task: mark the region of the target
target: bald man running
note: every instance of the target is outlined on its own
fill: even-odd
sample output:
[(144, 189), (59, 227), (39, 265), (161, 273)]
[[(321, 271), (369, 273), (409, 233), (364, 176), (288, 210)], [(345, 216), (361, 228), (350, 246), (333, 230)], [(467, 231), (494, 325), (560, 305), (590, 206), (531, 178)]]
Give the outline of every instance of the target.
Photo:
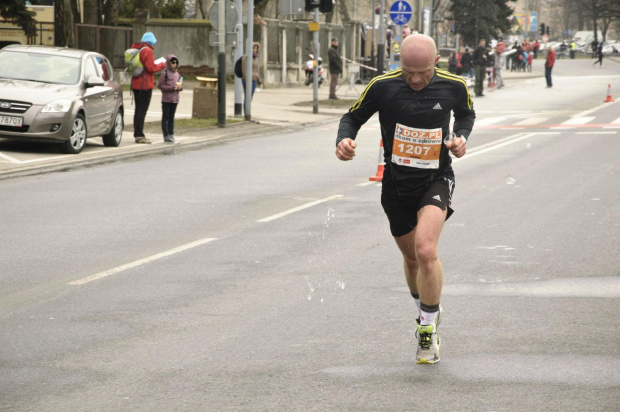
[[(466, 142), (472, 130), (475, 118), (472, 99), (463, 78), (434, 67), (440, 58), (433, 39), (423, 34), (415, 34), (405, 38), (401, 46), (401, 68), (372, 79), (357, 101), (341, 119), (336, 142), (336, 156), (343, 161), (353, 160), (355, 153), (355, 139), (360, 128), (374, 113), (379, 112), (384, 152), (385, 168), (382, 183), (381, 203), (389, 221), (391, 232), (403, 256), (406, 281), (418, 308), (417, 331), (418, 338), (417, 363), (434, 364), (439, 362), (439, 336), (436, 330), (440, 320), (440, 301), (443, 278), (443, 270), (438, 255), (438, 241), (444, 223), (453, 212), (450, 206), (455, 181), (449, 152), (460, 158), (466, 153)], [(446, 142), (449, 135), (450, 116), (453, 111), (455, 120), (453, 130), (457, 137)]]

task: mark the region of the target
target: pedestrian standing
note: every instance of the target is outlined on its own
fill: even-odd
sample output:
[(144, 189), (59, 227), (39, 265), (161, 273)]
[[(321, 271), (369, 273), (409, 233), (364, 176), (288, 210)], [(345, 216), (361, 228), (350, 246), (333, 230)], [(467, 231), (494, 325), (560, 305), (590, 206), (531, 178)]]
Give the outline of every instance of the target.
[(338, 51), (339, 42), (337, 38), (332, 38), (331, 42), (331, 46), (328, 51), (329, 68), (330, 76), (329, 99), (338, 99), (336, 92), (338, 77), (342, 72), (342, 60)]
[(475, 96), (480, 97), (484, 96), (483, 92), (484, 86), (484, 81), (486, 76), (487, 60), (488, 56), (486, 48), (486, 39), (481, 39), (478, 46), (475, 50), (473, 55), (473, 59), (475, 71)]
[(457, 70), (457, 60), (454, 52), (451, 52), (449, 57), (448, 60), (448, 71), (451, 73), (456, 74)]
[(182, 78), (178, 70), (178, 59), (173, 53), (167, 56), (166, 65), (166, 69), (159, 78), (158, 87), (162, 93), (162, 120), (161, 124), (165, 143), (178, 144), (174, 137), (174, 122), (175, 114), (179, 100), (180, 91), (183, 91)]
[(468, 47), (466, 47), (461, 60), (462, 65), (463, 73), (464, 76), (473, 77), (472, 70), (473, 72), (473, 63), (472, 56)]
[(142, 74), (132, 78), (131, 87), (135, 102), (135, 107), (133, 123), (134, 131), (134, 138), (136, 143), (145, 144), (150, 144), (151, 142), (145, 135), (143, 130), (146, 114), (150, 105), (154, 83), (154, 73), (161, 71), (166, 67), (166, 62), (155, 63), (153, 51), (153, 48), (157, 41), (152, 32), (146, 32), (143, 36), (140, 42), (132, 44), (131, 48), (140, 50), (139, 57), (141, 63), (144, 69)]
[(553, 84), (552, 83), (552, 69), (554, 65), (556, 57), (556, 53), (555, 52), (551, 46), (547, 46), (547, 52), (545, 64), (545, 75), (547, 86), (545, 87), (550, 88), (551, 88)]
[(456, 74), (459, 75), (463, 75), (463, 68), (462, 61), (463, 53), (463, 49), (461, 46), (455, 56), (457, 63)]
[[(261, 79), (259, 67), (258, 54), (260, 50), (260, 45), (258, 42), (254, 42), (252, 48), (253, 52), (252, 57), (251, 92), (251, 98), (253, 98), (254, 93), (257, 87), (263, 84)], [(244, 97), (246, 90), (246, 67), (247, 55), (243, 55), (241, 63), (242, 71), (242, 84), (244, 92)], [(245, 98), (244, 101), (244, 115), (247, 115), (246, 111)]]
[(495, 80), (494, 83), (497, 89), (504, 87), (504, 84), (502, 76), (502, 69), (504, 62), (505, 56), (502, 54), (505, 50), (505, 43), (500, 39), (496, 46), (495, 52), (494, 67)]
[[(423, 34), (413, 34), (404, 39), (401, 45), (401, 68), (373, 78), (359, 99), (341, 119), (336, 142), (336, 156), (343, 161), (353, 160), (357, 144), (355, 138), (362, 125), (378, 111), (384, 152), (385, 168), (382, 183), (381, 202), (388, 219), (391, 233), (403, 257), (406, 282), (417, 307), (418, 323), (417, 327), (418, 345), (415, 361), (420, 364), (434, 364), (440, 361), (439, 348), (440, 342), (437, 331), (441, 315), (440, 301), (443, 277), (443, 270), (438, 255), (438, 242), (444, 222), (453, 212), (450, 206), (455, 183), (451, 155), (462, 157), (466, 152), (466, 141), (473, 128), (475, 116), (473, 105), (465, 80), (461, 77), (435, 67), (440, 58), (433, 38)], [(452, 113), (454, 113), (454, 131), (458, 137), (447, 141)]]

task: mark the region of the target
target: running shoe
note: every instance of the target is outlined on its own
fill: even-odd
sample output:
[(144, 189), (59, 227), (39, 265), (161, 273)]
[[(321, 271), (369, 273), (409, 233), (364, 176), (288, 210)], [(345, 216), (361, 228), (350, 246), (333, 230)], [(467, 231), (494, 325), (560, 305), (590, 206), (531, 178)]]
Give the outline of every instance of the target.
[(439, 363), (440, 359), (439, 352), (440, 340), (437, 328), (441, 319), (441, 306), (439, 312), (437, 315), (434, 325), (418, 325), (417, 328), (416, 334), (418, 338), (418, 347), (416, 355), (416, 364), (434, 364)]

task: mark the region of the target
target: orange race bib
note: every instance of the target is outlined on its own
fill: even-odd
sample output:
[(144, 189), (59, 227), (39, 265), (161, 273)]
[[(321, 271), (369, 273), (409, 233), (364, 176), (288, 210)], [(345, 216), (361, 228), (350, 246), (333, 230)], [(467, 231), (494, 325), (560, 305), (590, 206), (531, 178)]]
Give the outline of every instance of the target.
[(392, 150), (392, 162), (398, 165), (417, 168), (428, 169), (438, 169), (441, 149), (442, 137), (442, 129), (419, 129), (401, 125), (397, 123), (396, 126)]

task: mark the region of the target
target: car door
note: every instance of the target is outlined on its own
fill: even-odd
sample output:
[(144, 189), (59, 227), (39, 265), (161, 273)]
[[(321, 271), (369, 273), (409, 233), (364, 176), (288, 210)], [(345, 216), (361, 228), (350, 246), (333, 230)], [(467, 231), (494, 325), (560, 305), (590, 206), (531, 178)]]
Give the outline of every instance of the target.
[(90, 77), (100, 77), (95, 60), (92, 55), (88, 55), (85, 60), (83, 83), (85, 88), (83, 100), (88, 136), (98, 136), (105, 132), (105, 118), (106, 114), (105, 99), (109, 88), (104, 86), (96, 86), (88, 87), (87, 82)]
[(120, 97), (122, 92), (119, 85), (114, 81), (112, 68), (108, 60), (103, 56), (97, 55), (94, 59), (99, 75), (104, 81), (105, 83), (106, 92), (104, 93), (102, 103), (104, 107), (103, 125), (103, 133), (107, 132), (111, 127), (119, 104)]

